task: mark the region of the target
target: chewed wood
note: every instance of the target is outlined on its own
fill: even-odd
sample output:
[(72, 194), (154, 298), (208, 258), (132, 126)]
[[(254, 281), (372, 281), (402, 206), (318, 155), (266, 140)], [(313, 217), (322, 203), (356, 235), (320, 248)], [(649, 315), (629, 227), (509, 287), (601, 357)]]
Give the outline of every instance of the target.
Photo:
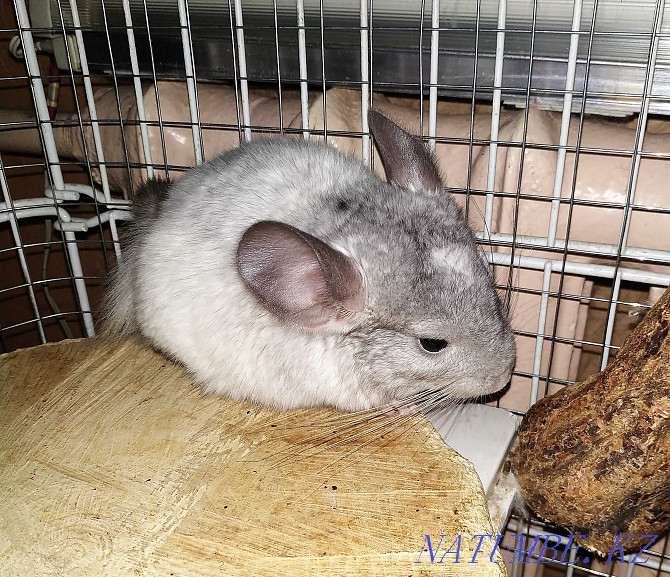
[[(333, 410), (304, 411), (282, 414), (253, 405), (202, 394), (180, 367), (133, 341), (111, 346), (93, 339), (61, 342), (0, 356), (1, 449), (0, 572), (3, 576), (48, 575), (104, 576), (339, 575), (504, 575), (504, 564), (489, 563), (487, 554), (479, 555), (477, 564), (468, 564), (475, 546), (468, 537), (492, 532), (479, 480), (472, 466), (445, 444), (427, 421), (417, 419), (411, 426), (352, 440), (340, 434), (337, 446), (321, 450), (305, 441), (324, 430), (326, 420), (341, 416)], [(427, 553), (415, 564), (427, 534), (463, 535), (460, 563), (430, 564)]]

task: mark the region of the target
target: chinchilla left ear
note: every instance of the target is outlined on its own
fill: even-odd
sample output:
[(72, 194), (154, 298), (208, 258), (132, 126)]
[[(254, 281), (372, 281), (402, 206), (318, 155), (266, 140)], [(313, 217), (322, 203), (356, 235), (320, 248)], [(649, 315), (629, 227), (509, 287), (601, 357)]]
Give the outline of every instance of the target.
[(368, 122), (383, 163), (388, 181), (399, 186), (413, 190), (434, 190), (444, 187), (437, 166), (432, 156), (421, 141), (404, 130), (384, 115), (375, 110), (371, 109), (368, 115)]

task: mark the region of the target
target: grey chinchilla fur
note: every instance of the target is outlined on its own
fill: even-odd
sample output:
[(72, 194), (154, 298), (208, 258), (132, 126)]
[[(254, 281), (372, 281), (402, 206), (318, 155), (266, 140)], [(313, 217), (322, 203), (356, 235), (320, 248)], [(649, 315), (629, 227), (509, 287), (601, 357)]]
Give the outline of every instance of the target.
[(430, 391), (443, 398), (473, 397), (495, 392), (508, 382), (515, 359), (514, 337), (495, 291), (492, 277), (475, 244), (474, 238), (453, 198), (444, 191), (435, 164), (422, 143), (374, 110), (368, 118), (390, 182), (383, 182), (362, 163), (324, 145), (284, 138), (252, 141), (192, 170), (175, 183), (150, 181), (136, 194), (135, 220), (131, 226), (124, 261), (113, 278), (106, 309), (106, 334), (117, 335), (138, 331), (158, 349), (184, 364), (205, 390), (284, 409), (327, 404), (349, 412), (383, 406)]

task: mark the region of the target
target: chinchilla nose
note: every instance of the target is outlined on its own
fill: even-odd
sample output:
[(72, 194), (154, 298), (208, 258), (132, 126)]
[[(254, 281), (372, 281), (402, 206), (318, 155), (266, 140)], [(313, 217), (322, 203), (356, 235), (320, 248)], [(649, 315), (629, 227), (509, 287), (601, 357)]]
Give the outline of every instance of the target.
[(516, 362), (516, 345), (513, 332), (510, 330), (507, 338), (501, 348), (502, 355), (503, 355), (501, 360), (505, 359), (508, 362), (504, 363), (499, 375), (500, 388), (503, 388), (511, 379)]
[(512, 375), (515, 362), (515, 356), (505, 366), (501, 371), (489, 375), (486, 384), (487, 393), (492, 394), (497, 392), (505, 387), (510, 380)]
[(503, 383), (503, 387), (509, 382), (512, 376), (513, 372), (516, 362), (516, 351), (513, 343), (511, 354), (507, 365), (501, 376), (501, 380)]

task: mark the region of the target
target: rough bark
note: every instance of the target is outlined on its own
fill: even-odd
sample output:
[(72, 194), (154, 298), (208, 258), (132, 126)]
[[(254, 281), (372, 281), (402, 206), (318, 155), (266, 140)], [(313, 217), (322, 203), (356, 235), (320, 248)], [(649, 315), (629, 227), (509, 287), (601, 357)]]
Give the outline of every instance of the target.
[[(520, 428), (519, 435), (511, 460), (527, 503), (542, 518), (567, 528), (571, 533), (588, 535), (581, 545), (600, 554), (607, 554), (615, 544), (617, 535), (637, 535), (623, 546), (626, 552), (636, 551), (650, 539), (639, 539), (643, 535), (662, 535), (670, 526), (670, 339), (668, 333), (670, 322), (670, 288), (628, 337), (618, 353), (605, 370), (540, 401), (529, 410)], [(627, 540), (620, 538), (618, 545)]]

